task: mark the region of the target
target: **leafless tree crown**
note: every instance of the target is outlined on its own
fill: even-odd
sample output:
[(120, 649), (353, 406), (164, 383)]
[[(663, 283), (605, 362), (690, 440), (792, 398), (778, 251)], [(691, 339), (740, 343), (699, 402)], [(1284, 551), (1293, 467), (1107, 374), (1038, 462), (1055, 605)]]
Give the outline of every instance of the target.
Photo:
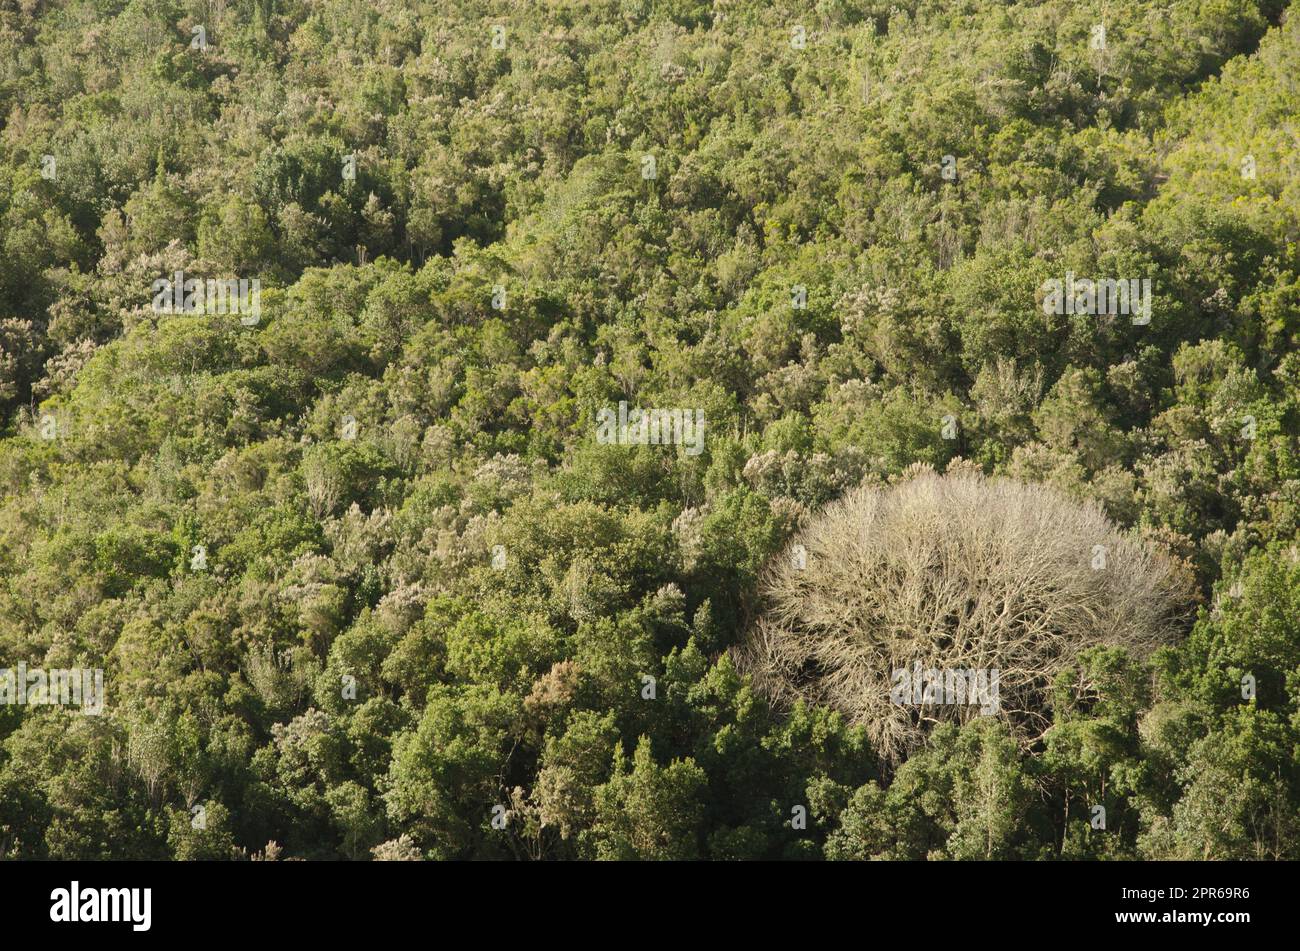
[(999, 670), (999, 712), (1022, 737), (1032, 736), (1046, 725), (1049, 686), (1059, 671), (1089, 645), (1121, 645), (1140, 657), (1178, 635), (1191, 599), (1187, 573), (1149, 542), (1120, 533), (1096, 505), (1073, 502), (1051, 488), (965, 472), (943, 476), (927, 471), (892, 487), (863, 486), (852, 491), (808, 523), (768, 567), (761, 582), (762, 612), (733, 656), (762, 692), (781, 705), (801, 699), (838, 709), (852, 722), (866, 726), (882, 757), (895, 761), (920, 742), (929, 723), (943, 719), (963, 721), (982, 714), (979, 705), (899, 705), (891, 695), (892, 672), (920, 663), (924, 669)]

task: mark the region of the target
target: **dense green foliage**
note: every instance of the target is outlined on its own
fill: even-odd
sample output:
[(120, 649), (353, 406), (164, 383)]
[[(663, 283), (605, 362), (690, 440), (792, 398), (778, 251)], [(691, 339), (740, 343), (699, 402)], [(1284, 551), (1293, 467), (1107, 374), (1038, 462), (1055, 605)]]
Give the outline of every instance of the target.
[[(562, 0), (504, 5), (465, 0), (7, 0), (0, 2), (0, 666), (103, 667), (106, 714), (0, 704), (0, 857), (1041, 858), (1300, 857), (1300, 158), (1300, 30), (1279, 1), (839, 0), (787, 5), (741, 0)], [(859, 730), (823, 708), (772, 709), (735, 671), (727, 655), (752, 615), (757, 574), (807, 515), (852, 486), (956, 461), (1100, 502), (1114, 521), (1157, 542), (1193, 568), (1204, 604), (1184, 639), (1145, 662), (1102, 648), (1060, 678), (1047, 735), (1026, 750), (993, 719), (938, 727), (907, 762), (886, 769)], [(1066, 273), (1153, 279), (1151, 324), (1043, 311), (1039, 286)], [(593, 414), (616, 403), (705, 410), (705, 451), (597, 444)], [(153, 312), (152, 281), (177, 272), (262, 280), (261, 319)]]

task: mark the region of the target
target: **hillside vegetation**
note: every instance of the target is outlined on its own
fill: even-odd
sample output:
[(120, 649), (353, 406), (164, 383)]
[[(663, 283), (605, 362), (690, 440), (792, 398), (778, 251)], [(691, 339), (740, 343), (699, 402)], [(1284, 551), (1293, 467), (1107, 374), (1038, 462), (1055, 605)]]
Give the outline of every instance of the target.
[[(0, 0), (0, 667), (103, 668), (104, 712), (0, 703), (0, 858), (1300, 858), (1300, 25), (1280, 0), (834, 0), (791, 4), (736, 0)], [(1149, 639), (1142, 620), (1069, 656), (1038, 689), (1031, 736), (999, 716), (943, 721), (911, 735), (905, 758), (817, 696), (777, 703), (736, 668), (734, 651), (766, 616), (758, 580), (846, 492), (889, 493), (926, 468), (1040, 490), (1191, 579), (1184, 617)], [(701, 414), (702, 448), (598, 439), (597, 415), (623, 404)], [(256, 314), (165, 312), (155, 281), (184, 278), (260, 281)], [(1149, 282), (1149, 318), (1053, 307), (1043, 288), (1077, 279)], [(1099, 541), (1078, 538), (1081, 566)]]

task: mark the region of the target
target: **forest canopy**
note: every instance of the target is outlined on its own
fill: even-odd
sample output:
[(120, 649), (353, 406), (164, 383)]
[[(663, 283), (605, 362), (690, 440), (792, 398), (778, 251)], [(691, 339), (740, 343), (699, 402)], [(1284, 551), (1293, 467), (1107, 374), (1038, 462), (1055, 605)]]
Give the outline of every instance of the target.
[[(889, 0), (550, 0), (546, 3), (410, 0), (1, 0), (0, 22), (0, 670), (100, 671), (102, 710), (20, 701), (0, 676), (0, 858), (275, 859), (1300, 858), (1300, 27), (1281, 0)], [(1018, 486), (1105, 525), (1114, 550), (1146, 552), (1185, 581), (1175, 622), (1146, 638), (1150, 602), (1115, 621), (1115, 635), (1066, 654), (1037, 689), (1032, 736), (1000, 717), (968, 716), (917, 727), (903, 757), (824, 695), (772, 696), (735, 657), (766, 614), (761, 580), (844, 498), (885, 496), (941, 476)], [(1117, 570), (1079, 536), (1078, 581)]]

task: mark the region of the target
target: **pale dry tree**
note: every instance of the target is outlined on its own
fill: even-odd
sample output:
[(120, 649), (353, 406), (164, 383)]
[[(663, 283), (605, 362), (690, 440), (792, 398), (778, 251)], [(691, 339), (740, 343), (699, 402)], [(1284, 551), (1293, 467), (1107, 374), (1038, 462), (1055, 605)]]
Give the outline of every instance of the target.
[[(1086, 648), (1095, 645), (1122, 646), (1137, 658), (1176, 638), (1187, 617), (1192, 595), (1189, 573), (1150, 543), (1120, 532), (1095, 504), (1074, 502), (1048, 486), (985, 477), (969, 469), (943, 476), (922, 468), (914, 477), (889, 487), (863, 485), (827, 507), (803, 527), (765, 571), (760, 584), (761, 611), (732, 657), (762, 693), (783, 707), (800, 699), (839, 710), (849, 722), (864, 726), (884, 761), (897, 761), (918, 744), (932, 722), (998, 714), (1027, 742), (1048, 726), (1051, 681)], [(994, 711), (968, 702), (909, 702), (917, 698), (895, 691), (897, 672), (919, 667), (927, 671), (997, 671), (998, 695)]]

